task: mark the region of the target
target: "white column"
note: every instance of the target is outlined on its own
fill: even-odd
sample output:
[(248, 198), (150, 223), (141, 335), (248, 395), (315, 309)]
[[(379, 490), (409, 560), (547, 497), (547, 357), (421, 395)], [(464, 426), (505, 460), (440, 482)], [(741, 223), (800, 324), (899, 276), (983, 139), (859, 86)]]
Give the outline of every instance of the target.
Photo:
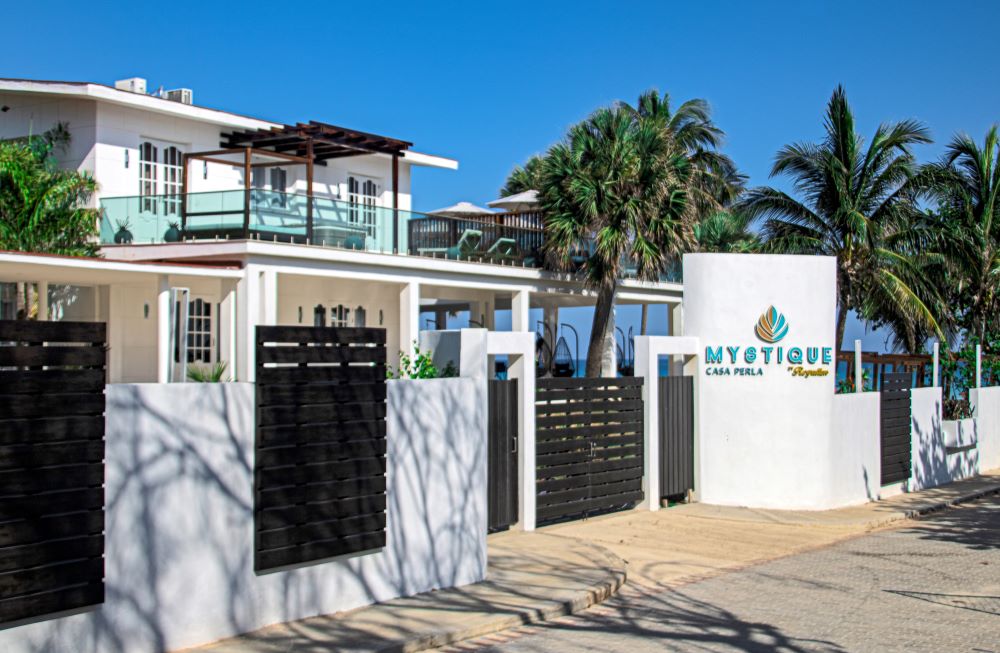
[(517, 332), (524, 332), (531, 331), (530, 318), (530, 291), (526, 290), (515, 291), (512, 295), (511, 305), (512, 321), (511, 330)]
[(41, 281), (37, 283), (38, 299), (38, 309), (37, 320), (42, 321), (47, 321), (50, 319), (49, 312), (49, 285), (47, 281)]
[(228, 376), (235, 379), (237, 375), (237, 360), (238, 324), (237, 320), (236, 303), (237, 288), (235, 283), (224, 280), (221, 285), (222, 289), (222, 295), (219, 312), (219, 345), (220, 357), (227, 365)]
[(170, 320), (171, 313), (170, 306), (170, 284), (168, 275), (160, 275), (158, 279), (157, 300), (157, 383), (169, 383), (170, 363), (172, 352), (172, 344), (170, 340), (171, 329)]
[[(669, 304), (667, 308), (669, 320), (669, 335), (674, 336), (683, 336), (683, 304), (679, 302), (674, 304)], [(684, 375), (683, 371), (684, 361), (683, 357), (676, 357), (672, 356), (668, 358), (668, 376), (675, 376)]]
[(939, 372), (939, 366), (940, 346), (938, 342), (934, 342), (932, 349), (932, 387), (939, 387), (940, 383)]
[(260, 321), (260, 270), (258, 265), (247, 265), (244, 269), (244, 277), (238, 281), (236, 293), (237, 335), (237, 355), (236, 378), (242, 382), (255, 382), (256, 362), (255, 358), (256, 348), (255, 327)]
[(650, 336), (636, 336), (635, 341), (635, 376), (643, 378), (644, 440), (644, 485), (645, 505), (651, 512), (660, 508), (659, 447), (659, 409), (658, 372), (657, 355), (651, 346)]
[(260, 286), (261, 294), (261, 324), (268, 325), (277, 325), (278, 280), (278, 276), (276, 271), (272, 269), (265, 269), (261, 274), (261, 282)]
[(399, 342), (400, 352), (412, 355), (414, 346), (419, 336), (420, 296), (420, 282), (412, 281), (403, 285), (400, 294), (400, 313), (399, 317), (400, 323), (400, 338)]
[(855, 392), (864, 392), (863, 381), (863, 370), (862, 347), (862, 343), (860, 339), (856, 339), (854, 342), (854, 376)]
[(543, 320), (545, 327), (545, 338), (549, 340), (549, 344), (552, 349), (553, 353), (559, 337), (559, 309), (557, 305), (543, 308)]
[(483, 303), (484, 319), (484, 327), (490, 331), (495, 331), (495, 299), (493, 295), (490, 295), (490, 300)]

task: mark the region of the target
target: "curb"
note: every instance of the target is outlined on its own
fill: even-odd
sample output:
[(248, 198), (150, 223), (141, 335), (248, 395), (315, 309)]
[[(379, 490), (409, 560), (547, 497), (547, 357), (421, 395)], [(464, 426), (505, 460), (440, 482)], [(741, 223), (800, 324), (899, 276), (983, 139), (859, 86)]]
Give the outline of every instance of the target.
[(910, 519), (930, 514), (965, 503), (996, 494), (1000, 493), (1000, 483), (991, 487), (973, 491), (951, 499), (926, 506), (915, 508), (899, 513), (902, 516), (898, 519)]
[[(483, 624), (442, 632), (419, 635), (402, 642), (389, 643), (374, 650), (380, 653), (408, 653), (446, 646), (508, 629), (547, 621), (579, 612), (607, 600), (621, 589), (627, 580), (626, 562), (608, 549), (589, 542), (584, 543), (597, 550), (607, 559), (610, 570), (605, 579), (581, 591), (579, 596), (571, 600), (558, 602), (542, 601), (518, 609), (518, 613), (500, 616)], [(564, 538), (580, 541), (576, 538)]]

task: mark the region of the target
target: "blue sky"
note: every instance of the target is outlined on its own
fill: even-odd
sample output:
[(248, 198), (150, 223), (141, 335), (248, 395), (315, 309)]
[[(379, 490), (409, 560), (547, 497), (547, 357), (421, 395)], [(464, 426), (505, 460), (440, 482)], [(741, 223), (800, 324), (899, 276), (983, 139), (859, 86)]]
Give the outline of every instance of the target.
[[(417, 150), (458, 158), (459, 171), (421, 170), (414, 175), (414, 207), (426, 211), (461, 200), (482, 203), (494, 198), (510, 167), (555, 142), (568, 126), (599, 106), (656, 87), (680, 101), (698, 96), (712, 103), (717, 123), (727, 132), (726, 150), (755, 184), (766, 183), (773, 154), (783, 143), (819, 138), (823, 106), (837, 83), (845, 84), (862, 132), (870, 134), (879, 122), (914, 117), (926, 122), (937, 142), (918, 151), (923, 158), (936, 158), (955, 131), (964, 130), (979, 138), (1000, 116), (1000, 86), (995, 65), (995, 33), (1000, 7), (987, 2), (584, 2), (548, 3), (535, 1), (496, 3), (243, 3), (225, 6), (191, 2), (102, 4), (69, 2), (7, 3), (0, 52), (0, 76), (105, 82), (129, 76), (145, 76), (153, 87), (193, 87), (196, 103), (282, 121), (317, 119), (413, 141)], [(866, 338), (866, 345), (877, 346), (882, 338)]]

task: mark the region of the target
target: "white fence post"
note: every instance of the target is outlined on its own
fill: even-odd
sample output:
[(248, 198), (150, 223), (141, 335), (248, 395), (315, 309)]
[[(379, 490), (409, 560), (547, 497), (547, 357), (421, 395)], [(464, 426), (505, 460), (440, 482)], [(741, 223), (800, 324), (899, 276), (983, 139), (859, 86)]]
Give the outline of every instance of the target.
[(939, 360), (940, 352), (940, 346), (938, 342), (934, 342), (932, 349), (932, 387), (939, 387), (940, 385)]
[(860, 339), (856, 339), (854, 342), (854, 366), (855, 392), (864, 392), (863, 381), (862, 343)]
[(658, 368), (658, 356), (651, 345), (650, 336), (636, 336), (635, 341), (635, 377), (643, 377), (644, 433), (644, 490), (646, 506), (650, 511), (657, 511), (660, 506), (659, 496), (660, 492), (659, 463), (660, 459), (659, 444), (659, 428), (658, 419), (659, 415)]
[(976, 358), (976, 370), (975, 387), (980, 389), (981, 385), (982, 349), (981, 344), (977, 344), (975, 352)]

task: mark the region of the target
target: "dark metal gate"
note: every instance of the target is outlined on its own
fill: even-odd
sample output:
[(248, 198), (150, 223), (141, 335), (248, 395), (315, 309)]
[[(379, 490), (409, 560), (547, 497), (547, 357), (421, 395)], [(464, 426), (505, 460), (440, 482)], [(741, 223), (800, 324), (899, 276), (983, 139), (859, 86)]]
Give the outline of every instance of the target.
[(687, 376), (674, 376), (658, 378), (659, 399), (660, 489), (660, 498), (669, 499), (684, 499), (688, 491), (694, 489), (694, 458), (693, 377)]
[(488, 522), (489, 533), (504, 530), (517, 521), (518, 497), (517, 449), (518, 445), (518, 383), (516, 379), (508, 380), (489, 380), (488, 387)]
[(911, 475), (911, 396), (912, 375), (909, 371), (898, 373), (885, 373), (882, 378), (880, 415), (881, 449), (881, 485), (886, 485), (909, 479)]
[(643, 469), (643, 423), (642, 378), (546, 378), (537, 380), (536, 431), (537, 523), (544, 524), (630, 508), (643, 499), (642, 483)]

